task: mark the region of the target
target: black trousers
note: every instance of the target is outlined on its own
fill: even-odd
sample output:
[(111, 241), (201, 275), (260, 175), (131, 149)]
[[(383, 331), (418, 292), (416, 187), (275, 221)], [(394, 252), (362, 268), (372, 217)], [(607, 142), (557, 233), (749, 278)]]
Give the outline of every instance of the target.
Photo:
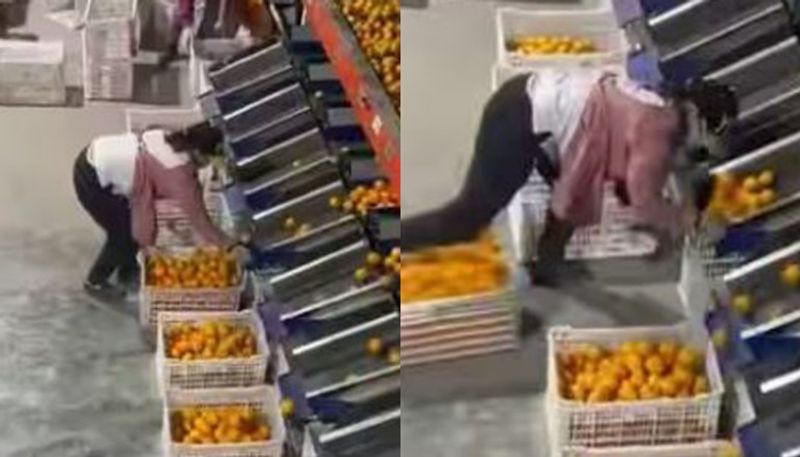
[(95, 284), (107, 281), (116, 271), (121, 281), (128, 281), (133, 279), (137, 273), (136, 253), (138, 248), (132, 236), (131, 223), (131, 215), (128, 199), (112, 193), (110, 188), (103, 188), (100, 183), (94, 167), (88, 162), (86, 148), (79, 155), (75, 162), (73, 175), (75, 190), (81, 204), (94, 220), (104, 231), (106, 235), (106, 241), (88, 275), (87, 280)]
[[(506, 207), (517, 191), (525, 185), (535, 167), (544, 176), (555, 178), (555, 166), (550, 162), (540, 144), (548, 135), (535, 135), (532, 126), (532, 111), (527, 93), (527, 75), (520, 75), (510, 80), (494, 93), (484, 109), (475, 145), (475, 150), (466, 179), (458, 195), (452, 200), (436, 210), (403, 220), (401, 224), (403, 250), (413, 250), (429, 246), (455, 243), (475, 238), (480, 231), (488, 227), (496, 215)], [(539, 245), (539, 262), (546, 264), (563, 259), (565, 246), (574, 231), (571, 225), (549, 214)]]

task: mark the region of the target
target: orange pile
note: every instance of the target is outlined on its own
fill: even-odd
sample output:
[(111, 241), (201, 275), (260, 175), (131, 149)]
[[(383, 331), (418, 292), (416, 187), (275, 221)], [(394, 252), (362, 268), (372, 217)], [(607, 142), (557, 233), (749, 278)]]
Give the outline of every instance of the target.
[(177, 442), (189, 444), (214, 444), (259, 442), (268, 441), (271, 437), (271, 430), (265, 419), (254, 409), (241, 406), (234, 406), (230, 407), (209, 407), (185, 408), (170, 414), (171, 434), (173, 442)]
[(730, 222), (749, 217), (764, 208), (774, 203), (778, 199), (774, 188), (776, 179), (774, 171), (769, 170), (763, 171), (739, 177), (727, 172), (717, 173), (715, 177), (714, 186), (711, 199), (707, 211), (709, 215), (719, 220)]
[(156, 254), (148, 257), (146, 267), (146, 281), (148, 285), (166, 288), (194, 289), (199, 288), (225, 288), (237, 285), (240, 281), (240, 274), (237, 262), (234, 256), (217, 248), (196, 249), (192, 254), (184, 256), (171, 256), (163, 254)]
[(209, 321), (198, 324), (180, 323), (169, 326), (167, 330), (166, 349), (168, 358), (186, 360), (201, 360), (251, 357), (257, 353), (256, 338), (251, 329), (246, 326), (220, 320), (221, 321)]
[(401, 267), (400, 280), (401, 300), (403, 304), (435, 299), (477, 294), (499, 290), (507, 284), (508, 270), (501, 253), (499, 246), (491, 235), (487, 234), (480, 237), (477, 241), (442, 247), (432, 248), (406, 255)]
[(591, 403), (646, 400), (661, 398), (684, 398), (707, 394), (710, 389), (709, 380), (704, 373), (702, 356), (697, 350), (671, 341), (653, 342), (631, 340), (610, 351), (595, 345), (584, 344), (572, 351), (558, 354), (558, 369), (562, 397), (572, 400)]
[(329, 202), (330, 206), (335, 209), (340, 210), (346, 213), (351, 213), (355, 212), (362, 216), (366, 215), (369, 210), (378, 208), (397, 207), (399, 204), (399, 197), (389, 189), (385, 180), (376, 180), (371, 187), (359, 186), (352, 190), (346, 198), (338, 197), (332, 197)]
[(400, 0), (341, 0), (341, 9), (354, 31), (360, 45), (386, 89), (389, 96), (395, 106), (399, 109), (400, 105), (401, 81), (401, 47)]
[(597, 52), (597, 47), (591, 40), (577, 37), (565, 36), (521, 36), (510, 41), (507, 46), (508, 49), (526, 56), (530, 56), (552, 54), (580, 54), (593, 53)]

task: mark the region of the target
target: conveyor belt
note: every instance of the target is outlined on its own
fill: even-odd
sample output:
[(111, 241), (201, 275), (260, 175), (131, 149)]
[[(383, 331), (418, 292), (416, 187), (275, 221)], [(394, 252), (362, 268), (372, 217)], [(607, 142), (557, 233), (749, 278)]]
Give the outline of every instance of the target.
[[(785, 9), (780, 0), (758, 1), (724, 1), (690, 2), (686, 5), (700, 4), (693, 8), (678, 7), (681, 14), (669, 12), (650, 20), (653, 39), (658, 44), (662, 62), (667, 65), (690, 62), (700, 74), (704, 74), (734, 63), (743, 58), (789, 37), (792, 32)], [(708, 21), (711, 14), (716, 20)]]

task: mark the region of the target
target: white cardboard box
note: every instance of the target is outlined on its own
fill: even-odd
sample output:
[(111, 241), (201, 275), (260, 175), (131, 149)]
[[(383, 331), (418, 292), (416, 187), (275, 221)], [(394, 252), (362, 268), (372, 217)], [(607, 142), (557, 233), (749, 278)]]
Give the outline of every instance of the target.
[(0, 104), (45, 105), (63, 105), (66, 101), (66, 93), (64, 69), (65, 65), (65, 55), (63, 43), (59, 42), (29, 42), (0, 40)]

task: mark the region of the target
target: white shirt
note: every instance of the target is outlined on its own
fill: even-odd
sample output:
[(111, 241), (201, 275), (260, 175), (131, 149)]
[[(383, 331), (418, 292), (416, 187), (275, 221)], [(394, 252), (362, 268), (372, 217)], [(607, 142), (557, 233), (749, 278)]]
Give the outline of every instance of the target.
[(560, 154), (567, 150), (568, 145), (572, 138), (583, 114), (584, 108), (594, 84), (602, 77), (603, 73), (598, 70), (591, 70), (569, 71), (565, 69), (547, 68), (533, 73), (528, 81), (528, 94), (531, 101), (532, 111), (532, 127), (536, 133), (551, 132)]
[[(139, 137), (132, 133), (120, 134), (122, 135), (103, 136), (96, 138), (90, 146), (87, 158), (95, 169), (101, 186), (106, 187), (110, 186), (114, 194), (129, 197), (132, 191), (136, 162), (136, 157), (140, 150)], [(188, 154), (175, 152), (173, 148), (165, 141), (165, 130), (151, 130), (144, 133), (141, 138), (144, 149), (161, 163), (165, 168), (173, 168), (184, 165), (190, 161)]]
[[(558, 162), (570, 143), (579, 124), (586, 104), (594, 85), (609, 71), (584, 69), (546, 68), (532, 73), (528, 81), (527, 90), (532, 108), (532, 122), (535, 133), (551, 132), (557, 152), (547, 151), (551, 159)], [(623, 76), (616, 76), (615, 82), (620, 91), (644, 103), (663, 107), (667, 103), (659, 95), (643, 88)]]

